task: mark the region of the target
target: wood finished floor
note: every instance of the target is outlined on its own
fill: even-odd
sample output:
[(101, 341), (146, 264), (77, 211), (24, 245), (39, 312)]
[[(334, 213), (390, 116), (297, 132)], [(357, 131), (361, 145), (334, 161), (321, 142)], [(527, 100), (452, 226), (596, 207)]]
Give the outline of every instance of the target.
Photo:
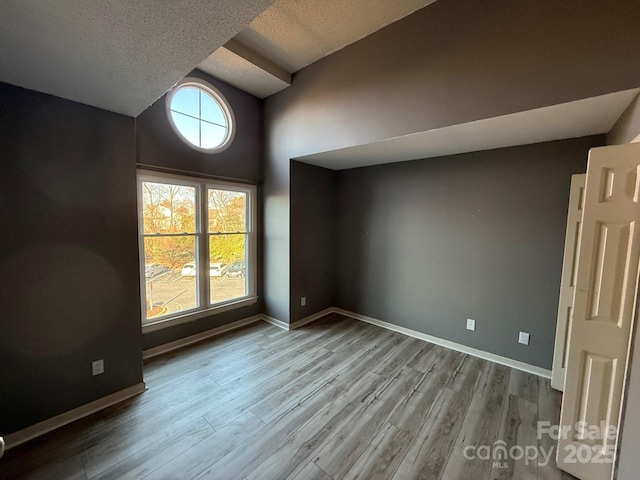
[(536, 422), (544, 419), (557, 424), (561, 397), (544, 379), (338, 315), (331, 315), (290, 333), (262, 322), (149, 361), (144, 368), (147, 393), (93, 415), (7, 452), (0, 462), (0, 479), (184, 479), (207, 478), (222, 480), (455, 479), (573, 479), (557, 469), (552, 457), (550, 464), (510, 460), (499, 468), (490, 460), (465, 460), (465, 446), (492, 446), (502, 440), (507, 448), (532, 446), (547, 451), (555, 444), (547, 437), (537, 440)]

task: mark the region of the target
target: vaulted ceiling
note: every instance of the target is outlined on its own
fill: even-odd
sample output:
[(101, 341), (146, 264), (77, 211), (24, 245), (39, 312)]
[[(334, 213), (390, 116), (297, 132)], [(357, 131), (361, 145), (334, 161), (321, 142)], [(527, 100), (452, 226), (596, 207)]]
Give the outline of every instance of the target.
[(286, 88), (291, 83), (291, 74), (332, 53), (434, 2), (436, 0), (327, 0), (320, 2), (313, 0), (276, 0), (273, 5), (251, 22), (249, 26), (238, 33), (232, 41), (216, 51), (199, 66), (201, 70), (262, 98)]
[(196, 67), (262, 98), (286, 87), (290, 82), (290, 74), (320, 58), (434, 1), (430, 0), (278, 0), (274, 5), (272, 0), (191, 0), (187, 2), (171, 0), (69, 0), (43, 1), (3, 0), (0, 13), (0, 81), (135, 117)]
[(5, 82), (131, 116), (137, 116), (215, 50), (233, 37), (269, 6), (273, 0), (192, 0), (188, 2), (169, 0), (138, 1), (132, 0), (67, 0), (45, 1), (3, 0), (0, 9), (0, 81)]
[[(258, 97), (265, 98), (288, 87), (298, 70), (420, 9), (427, 7), (436, 0), (218, 0), (192, 0), (185, 2), (170, 0), (71, 0), (42, 1), (3, 0), (0, 15), (0, 81), (20, 86), (133, 117), (137, 116), (192, 70), (197, 68)], [(333, 152), (320, 152), (302, 160), (331, 168), (341, 168), (482, 149), (605, 132), (638, 92), (629, 90), (610, 97), (590, 99), (559, 106), (550, 110), (526, 112), (442, 129)]]

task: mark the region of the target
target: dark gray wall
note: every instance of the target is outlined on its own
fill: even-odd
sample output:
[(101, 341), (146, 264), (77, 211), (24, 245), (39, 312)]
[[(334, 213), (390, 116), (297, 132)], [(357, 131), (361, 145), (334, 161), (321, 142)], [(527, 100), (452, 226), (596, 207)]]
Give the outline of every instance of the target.
[(289, 190), (290, 172), (290, 157), (287, 153), (289, 139), (282, 131), (275, 137), (274, 132), (278, 114), (265, 109), (265, 126), (271, 134), (265, 137), (265, 156), (264, 173), (264, 227), (263, 242), (264, 314), (288, 323), (290, 318), (290, 238)]
[[(341, 171), (337, 177), (339, 212), (337, 272), (337, 306), (414, 330), (545, 368), (551, 368), (571, 174), (585, 172), (588, 148), (604, 144), (604, 136), (577, 139)], [(517, 342), (519, 330), (531, 333), (531, 346), (521, 346)], [(466, 331), (466, 318), (477, 320), (476, 332)]]
[(532, 2), (521, 0), (448, 0), (435, 3), (311, 65), (296, 74), (291, 87), (265, 100), (266, 138), (265, 195), (265, 306), (267, 313), (287, 322), (289, 318), (290, 294), (289, 161), (301, 156), (490, 117), (546, 106), (640, 86), (640, 66), (636, 53), (640, 38), (640, 11), (635, 0), (618, 0), (614, 2), (589, 2), (588, 8), (581, 0), (543, 0)]
[(136, 142), (138, 163), (235, 179), (259, 184), (262, 180), (263, 129), (262, 100), (197, 70), (193, 70), (188, 76), (202, 79), (208, 82), (220, 91), (228, 101), (234, 113), (236, 125), (235, 139), (227, 149), (217, 154), (206, 154), (192, 149), (179, 138), (171, 127), (166, 112), (166, 95), (162, 96), (136, 119)]
[[(235, 139), (229, 148), (218, 154), (205, 154), (194, 150), (186, 145), (174, 132), (166, 115), (165, 96), (159, 99), (136, 119), (137, 163), (176, 170), (187, 173), (212, 175), (261, 185), (263, 175), (262, 167), (263, 147), (263, 124), (262, 101), (253, 96), (199, 71), (195, 70), (189, 76), (196, 77), (206, 80), (220, 91), (228, 101), (234, 113), (236, 125)], [(235, 321), (255, 315), (262, 312), (262, 301), (251, 306), (225, 312), (191, 322), (144, 334), (143, 339), (143, 348), (147, 349)], [(258, 198), (258, 273), (258, 295), (262, 297), (262, 247), (261, 242), (262, 220), (262, 191), (259, 185)]]
[[(87, 403), (142, 381), (139, 285), (136, 220), (134, 120), (130, 118), (0, 83), (0, 143), (2, 147), (0, 168), (0, 282), (0, 434), (7, 434)], [(105, 374), (95, 377), (91, 376), (91, 361), (105, 359)]]
[[(335, 305), (336, 244), (335, 231), (337, 223), (336, 219), (335, 182), (336, 172), (294, 161), (291, 165), (291, 276), (291, 323)], [(306, 306), (302, 307), (299, 299), (305, 295), (307, 300)]]

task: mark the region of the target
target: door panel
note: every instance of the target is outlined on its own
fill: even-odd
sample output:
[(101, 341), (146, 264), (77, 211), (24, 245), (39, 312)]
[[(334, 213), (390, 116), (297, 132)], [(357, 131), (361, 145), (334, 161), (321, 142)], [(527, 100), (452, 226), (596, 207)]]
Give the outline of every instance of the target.
[(554, 350), (551, 385), (554, 389), (564, 391), (564, 386), (568, 350), (567, 345), (571, 321), (573, 300), (577, 273), (577, 258), (579, 250), (579, 245), (586, 174), (572, 175), (567, 222), (559, 303), (555, 345)]
[(637, 226), (640, 221), (640, 190), (638, 170), (640, 163), (640, 144), (591, 149), (589, 154), (580, 246), (578, 260), (572, 320), (569, 335), (567, 368), (561, 418), (561, 424), (567, 433), (561, 436), (558, 446), (558, 467), (582, 479), (599, 480), (612, 478), (617, 442), (617, 431), (619, 424), (635, 308), (640, 256), (640, 237)]
[(625, 296), (623, 290), (626, 282), (625, 273), (630, 269), (628, 264), (631, 254), (634, 223), (620, 224), (597, 222), (596, 227), (597, 237), (594, 253), (594, 272), (592, 276), (588, 302), (589, 310), (589, 315), (586, 320), (620, 325), (623, 319), (621, 315), (624, 310), (624, 303), (634, 300)]
[[(581, 385), (583, 389), (580, 394), (581, 403), (578, 418), (580, 422), (589, 425), (599, 425), (603, 422), (608, 423), (608, 413), (611, 409), (612, 379), (615, 375), (615, 368), (616, 360), (591, 353), (585, 352), (582, 365), (583, 375)], [(606, 447), (607, 439), (603, 438), (590, 438), (583, 432), (578, 432), (576, 437), (586, 443)]]

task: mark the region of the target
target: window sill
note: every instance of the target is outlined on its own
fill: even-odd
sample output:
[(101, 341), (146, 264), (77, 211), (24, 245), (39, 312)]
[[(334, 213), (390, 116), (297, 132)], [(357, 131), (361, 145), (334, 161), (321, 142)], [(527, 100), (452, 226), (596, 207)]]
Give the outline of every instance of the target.
[(231, 301), (223, 304), (214, 306), (205, 310), (200, 310), (156, 321), (152, 323), (148, 323), (142, 326), (142, 333), (144, 334), (181, 324), (193, 321), (213, 315), (240, 308), (252, 305), (256, 303), (259, 297), (253, 296)]

